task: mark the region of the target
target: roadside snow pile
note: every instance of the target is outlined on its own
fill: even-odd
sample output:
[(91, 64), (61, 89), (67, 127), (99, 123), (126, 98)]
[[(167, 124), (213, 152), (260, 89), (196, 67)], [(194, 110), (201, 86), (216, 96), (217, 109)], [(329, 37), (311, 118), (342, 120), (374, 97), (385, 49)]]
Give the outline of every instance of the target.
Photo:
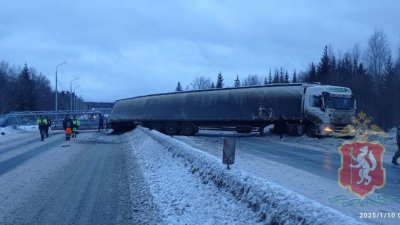
[(26, 131), (30, 131), (34, 130), (37, 131), (37, 126), (33, 127), (27, 126), (20, 127), (14, 126), (8, 126), (6, 127), (0, 127), (0, 137), (3, 136), (8, 135), (12, 135), (17, 133), (21, 133)]
[(138, 128), (146, 133), (172, 153), (173, 157), (182, 161), (190, 170), (195, 175), (199, 176), (203, 181), (203, 183), (213, 182), (219, 189), (231, 194), (238, 200), (243, 202), (267, 224), (358, 224), (362, 224), (354, 219), (346, 216), (335, 210), (322, 205), (284, 188), (276, 184), (247, 173), (243, 171), (227, 170), (225, 165), (222, 164), (222, 160), (190, 146), (177, 140), (164, 135), (155, 131), (150, 131), (143, 128)]
[(19, 133), (27, 131), (28, 132), (34, 132), (38, 131), (38, 126), (36, 125), (25, 125), (23, 126), (12, 126), (0, 127), (0, 133), (1, 135), (5, 135)]
[(13, 142), (15, 140), (22, 139), (32, 134), (32, 132), (38, 132), (38, 134), (39, 134), (37, 125), (31, 125), (29, 126), (22, 126), (20, 127), (14, 126), (0, 127), (0, 144)]

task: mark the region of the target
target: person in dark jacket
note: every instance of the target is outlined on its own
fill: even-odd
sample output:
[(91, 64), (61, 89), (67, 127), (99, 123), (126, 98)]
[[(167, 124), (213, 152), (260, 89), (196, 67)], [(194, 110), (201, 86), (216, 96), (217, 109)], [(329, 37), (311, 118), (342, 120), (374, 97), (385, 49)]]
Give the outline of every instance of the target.
[(104, 116), (102, 114), (98, 114), (99, 116), (99, 124), (98, 131), (99, 133), (101, 129), (104, 129)]
[(72, 119), (68, 116), (70, 115), (66, 115), (63, 121), (63, 127), (65, 131), (66, 137), (66, 141), (70, 141), (70, 139), (72, 131), (73, 124)]
[(283, 115), (281, 115), (278, 120), (275, 124), (275, 128), (274, 128), (276, 132), (280, 135), (280, 140), (283, 141), (283, 134), (285, 133), (286, 129), (286, 123), (285, 119)]
[(46, 127), (48, 122), (47, 122), (46, 118), (42, 115), (41, 114), (37, 120), (38, 127), (40, 132), (41, 140), (42, 141), (44, 141)]
[(397, 144), (397, 152), (396, 150), (395, 154), (392, 159), (392, 163), (395, 165), (399, 165), (399, 163), (397, 161), (400, 156), (400, 124), (397, 128), (396, 136)]

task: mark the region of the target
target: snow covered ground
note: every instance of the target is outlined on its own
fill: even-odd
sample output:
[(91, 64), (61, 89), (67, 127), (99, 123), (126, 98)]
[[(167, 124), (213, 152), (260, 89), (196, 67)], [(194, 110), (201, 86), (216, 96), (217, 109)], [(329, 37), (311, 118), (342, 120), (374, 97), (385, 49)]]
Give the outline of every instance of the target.
[(251, 211), (243, 204), (237, 204), (236, 200), (229, 194), (219, 191), (216, 186), (204, 183), (201, 179), (196, 179), (182, 161), (173, 156), (165, 147), (143, 131), (137, 129), (127, 135), (130, 140), (132, 148), (132, 153), (138, 161), (138, 163), (150, 188), (155, 203), (161, 211), (161, 219), (164, 224), (263, 224), (256, 214)]
[(0, 146), (4, 143), (11, 142), (14, 140), (19, 139), (30, 136), (31, 134), (31, 132), (37, 132), (39, 137), (38, 125), (28, 125), (26, 126), (17, 126), (19, 127), (14, 126), (0, 127)]
[[(155, 199), (163, 212), (163, 220), (171, 224), (256, 224), (258, 220), (265, 224), (357, 224), (356, 220), (348, 217), (330, 208), (325, 207), (318, 203), (295, 193), (274, 183), (237, 169), (229, 170), (221, 163), (220, 159), (157, 132), (151, 132), (144, 129), (135, 129), (130, 135), (133, 150), (133, 154), (137, 154)], [(234, 209), (228, 203), (236, 202)], [(198, 176), (198, 180), (192, 178)], [(177, 210), (180, 214), (177, 218)]]

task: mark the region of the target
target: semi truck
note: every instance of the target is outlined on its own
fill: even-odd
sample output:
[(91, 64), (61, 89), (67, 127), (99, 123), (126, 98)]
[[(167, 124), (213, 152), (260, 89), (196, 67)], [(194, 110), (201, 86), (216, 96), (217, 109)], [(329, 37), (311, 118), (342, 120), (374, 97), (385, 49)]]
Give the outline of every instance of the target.
[(306, 133), (311, 136), (328, 136), (333, 135), (351, 123), (355, 115), (356, 102), (350, 88), (338, 86), (322, 85), (315, 83), (294, 83), (290, 84), (278, 84), (259, 86), (186, 91), (149, 95), (117, 100), (108, 119), (109, 126), (116, 132), (132, 129), (139, 124), (145, 127), (159, 131), (169, 135), (194, 135), (201, 129), (215, 129), (234, 130), (239, 133), (246, 133), (254, 131), (263, 133), (265, 127), (272, 124), (277, 124), (280, 120), (284, 120), (287, 132), (300, 135)]

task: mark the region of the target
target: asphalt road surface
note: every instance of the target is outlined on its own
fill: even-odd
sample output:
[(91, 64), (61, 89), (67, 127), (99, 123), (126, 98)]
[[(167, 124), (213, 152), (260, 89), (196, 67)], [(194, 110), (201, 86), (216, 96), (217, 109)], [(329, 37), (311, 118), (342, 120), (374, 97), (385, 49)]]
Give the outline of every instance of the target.
[[(248, 146), (247, 151), (253, 154), (297, 168), (322, 177), (329, 178), (336, 181), (338, 178), (338, 170), (341, 166), (341, 158), (339, 153), (326, 152), (322, 152), (299, 147), (289, 146), (291, 147), (278, 143), (270, 142), (266, 145), (264, 140), (257, 138), (243, 139), (238, 140), (238, 145), (244, 145)], [(376, 193), (381, 193), (395, 198), (400, 199), (399, 185), (400, 177), (399, 178), (400, 168), (397, 168), (390, 163), (385, 162), (384, 165), (386, 172), (386, 183), (383, 189), (376, 189)]]
[[(159, 218), (157, 208), (152, 204), (151, 197), (142, 176), (135, 163), (127, 164), (127, 154), (128, 144), (122, 136), (91, 132), (84, 132), (70, 142), (66, 142), (62, 133), (54, 133), (43, 142), (39, 141), (39, 135), (35, 134), (13, 142), (0, 146), (0, 224), (137, 224), (156, 224)], [(133, 176), (128, 176), (129, 171), (133, 172)]]

